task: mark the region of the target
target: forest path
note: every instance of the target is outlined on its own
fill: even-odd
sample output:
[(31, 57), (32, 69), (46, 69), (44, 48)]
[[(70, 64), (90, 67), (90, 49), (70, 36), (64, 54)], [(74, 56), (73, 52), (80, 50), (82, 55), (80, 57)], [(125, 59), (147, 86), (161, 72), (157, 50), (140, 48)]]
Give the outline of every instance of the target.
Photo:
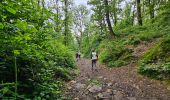
[(134, 56), (137, 58), (129, 64), (118, 68), (114, 68), (110, 69), (103, 65), (97, 64), (97, 70), (93, 71), (91, 69), (91, 61), (87, 59), (83, 59), (77, 63), (80, 70), (80, 75), (78, 76), (67, 84), (67, 89), (66, 96), (69, 96), (71, 99), (76, 100), (170, 100), (170, 87), (164, 85), (162, 81), (154, 80), (148, 78), (140, 75), (137, 72), (137, 61), (140, 56), (148, 49), (153, 45), (152, 41), (151, 43), (142, 43), (138, 46), (134, 48)]

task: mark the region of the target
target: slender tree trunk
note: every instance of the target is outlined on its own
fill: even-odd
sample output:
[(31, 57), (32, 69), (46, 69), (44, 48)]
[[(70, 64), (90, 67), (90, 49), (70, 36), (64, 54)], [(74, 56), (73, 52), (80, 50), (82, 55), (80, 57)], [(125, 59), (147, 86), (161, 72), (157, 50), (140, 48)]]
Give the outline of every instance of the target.
[[(141, 12), (143, 16), (145, 16), (146, 12), (145, 11), (146, 3), (145, 5), (146, 0), (142, 0), (141, 3), (142, 1), (142, 6), (141, 7), (142, 11)], [(147, 20), (146, 19), (146, 18), (147, 17), (143, 17), (143, 21)]]
[(42, 0), (42, 5), (44, 9), (45, 7), (45, 2), (46, 1)]
[(110, 13), (112, 19), (115, 27), (117, 23), (117, 5), (116, 0), (111, 0), (113, 3), (113, 11), (112, 12), (114, 13)]
[(141, 7), (140, 0), (136, 0), (137, 6), (137, 14), (138, 24), (142, 26), (142, 20), (141, 11)]
[(154, 1), (148, 0), (149, 4), (149, 7), (150, 19), (154, 18)]
[(110, 23), (109, 13), (108, 4), (108, 0), (104, 0), (105, 7), (106, 13), (105, 17), (106, 16), (107, 25), (108, 23), (108, 28), (110, 32), (111, 36), (115, 36), (115, 34), (112, 28), (111, 21)]
[(56, 18), (57, 16), (56, 25), (56, 32), (59, 32), (59, 3), (58, 5), (59, 0), (56, 0), (56, 11), (57, 15)]
[(134, 25), (135, 15), (135, 10), (136, 6), (134, 2), (134, 6), (132, 14), (132, 25)]
[(68, 41), (67, 35), (68, 33), (68, 4), (67, 0), (64, 0), (64, 4), (65, 8), (64, 7), (65, 14), (64, 27), (65, 25), (64, 38), (64, 44), (67, 45), (68, 45), (67, 41)]
[(37, 4), (38, 2), (38, 7), (40, 7), (40, 0), (38, 0), (38, 1)]
[(117, 17), (116, 12), (115, 10), (114, 17), (114, 24), (116, 27), (117, 23)]
[(145, 0), (142, 0), (142, 12), (144, 15), (145, 9)]
[(116, 27), (117, 21), (117, 7), (116, 0), (114, 0), (114, 14), (113, 12), (114, 16), (114, 24)]

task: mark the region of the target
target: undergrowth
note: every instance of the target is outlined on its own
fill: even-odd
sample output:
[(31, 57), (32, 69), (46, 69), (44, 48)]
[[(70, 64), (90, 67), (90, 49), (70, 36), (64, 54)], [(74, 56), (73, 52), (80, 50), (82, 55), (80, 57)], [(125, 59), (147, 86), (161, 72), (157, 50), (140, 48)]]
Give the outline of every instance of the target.
[(127, 47), (126, 47), (124, 42), (123, 41), (119, 42), (121, 41), (107, 41), (103, 42), (100, 46), (99, 51), (100, 49), (100, 54), (99, 58), (102, 63), (106, 63), (109, 67), (118, 67), (128, 64), (132, 58), (133, 57), (132, 54), (133, 51)]
[(139, 73), (144, 74), (142, 75), (147, 75), (147, 76), (159, 79), (170, 79), (170, 51), (169, 53), (170, 49), (170, 36), (167, 36), (161, 40), (158, 44), (148, 51), (147, 51), (139, 62)]

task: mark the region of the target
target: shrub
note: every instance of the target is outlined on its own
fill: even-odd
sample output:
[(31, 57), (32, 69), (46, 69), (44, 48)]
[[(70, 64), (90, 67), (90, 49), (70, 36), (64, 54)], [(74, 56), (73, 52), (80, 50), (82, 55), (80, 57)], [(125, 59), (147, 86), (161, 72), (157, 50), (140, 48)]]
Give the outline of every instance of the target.
[(166, 37), (162, 39), (159, 43), (147, 52), (146, 52), (142, 58), (139, 62), (139, 72), (142, 74), (156, 78), (168, 78), (169, 80), (170, 72), (170, 68), (169, 64), (170, 60), (170, 36), (166, 36)]
[(120, 41), (112, 41), (110, 42), (107, 41), (103, 42), (100, 46), (100, 53), (99, 58), (102, 63), (106, 63), (109, 67), (117, 67), (122, 66), (129, 63), (132, 58), (132, 50), (126, 47), (124, 43)]

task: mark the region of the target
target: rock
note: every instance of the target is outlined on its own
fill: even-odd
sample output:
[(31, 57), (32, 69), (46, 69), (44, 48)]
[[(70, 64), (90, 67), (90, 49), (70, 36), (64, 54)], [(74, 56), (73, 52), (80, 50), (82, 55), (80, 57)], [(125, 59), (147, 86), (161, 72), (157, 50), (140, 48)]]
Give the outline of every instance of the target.
[(84, 88), (85, 86), (85, 84), (77, 83), (75, 86), (75, 88), (79, 90), (80, 89)]
[(88, 90), (92, 93), (100, 92), (102, 89), (102, 87), (95, 85), (90, 88)]
[(112, 89), (107, 89), (106, 92), (112, 94)]
[(134, 84), (133, 83), (133, 87), (136, 87), (134, 88), (139, 89), (139, 86)]
[(70, 86), (67, 87), (69, 90), (73, 88)]
[(74, 100), (79, 100), (79, 98), (74, 98)]
[(89, 91), (87, 91), (86, 90), (85, 95), (88, 95), (89, 93)]
[(104, 76), (99, 76), (98, 79), (102, 79), (103, 77)]
[(88, 89), (92, 87), (92, 85), (88, 85), (87, 88)]
[(76, 81), (73, 80), (69, 82), (72, 84), (76, 84)]
[(117, 90), (113, 90), (113, 91), (114, 96), (117, 92)]
[(107, 80), (107, 78), (104, 78), (104, 80)]
[(122, 100), (123, 96), (123, 93), (120, 91), (118, 91), (114, 90), (114, 99), (117, 100)]
[(109, 90), (108, 92), (108, 90), (102, 93), (103, 97), (101, 98), (111, 98), (113, 96), (112, 91)]
[(127, 96), (128, 100), (138, 100), (134, 97), (128, 97)]
[(107, 86), (109, 87), (113, 85), (112, 83), (108, 83)]
[(133, 80), (128, 80), (131, 82), (133, 82)]
[(170, 86), (168, 86), (167, 89), (170, 90)]
[(97, 99), (99, 99), (99, 100), (103, 98), (104, 97), (102, 93), (100, 93), (97, 95)]
[(88, 79), (88, 81), (91, 81), (91, 79)]

